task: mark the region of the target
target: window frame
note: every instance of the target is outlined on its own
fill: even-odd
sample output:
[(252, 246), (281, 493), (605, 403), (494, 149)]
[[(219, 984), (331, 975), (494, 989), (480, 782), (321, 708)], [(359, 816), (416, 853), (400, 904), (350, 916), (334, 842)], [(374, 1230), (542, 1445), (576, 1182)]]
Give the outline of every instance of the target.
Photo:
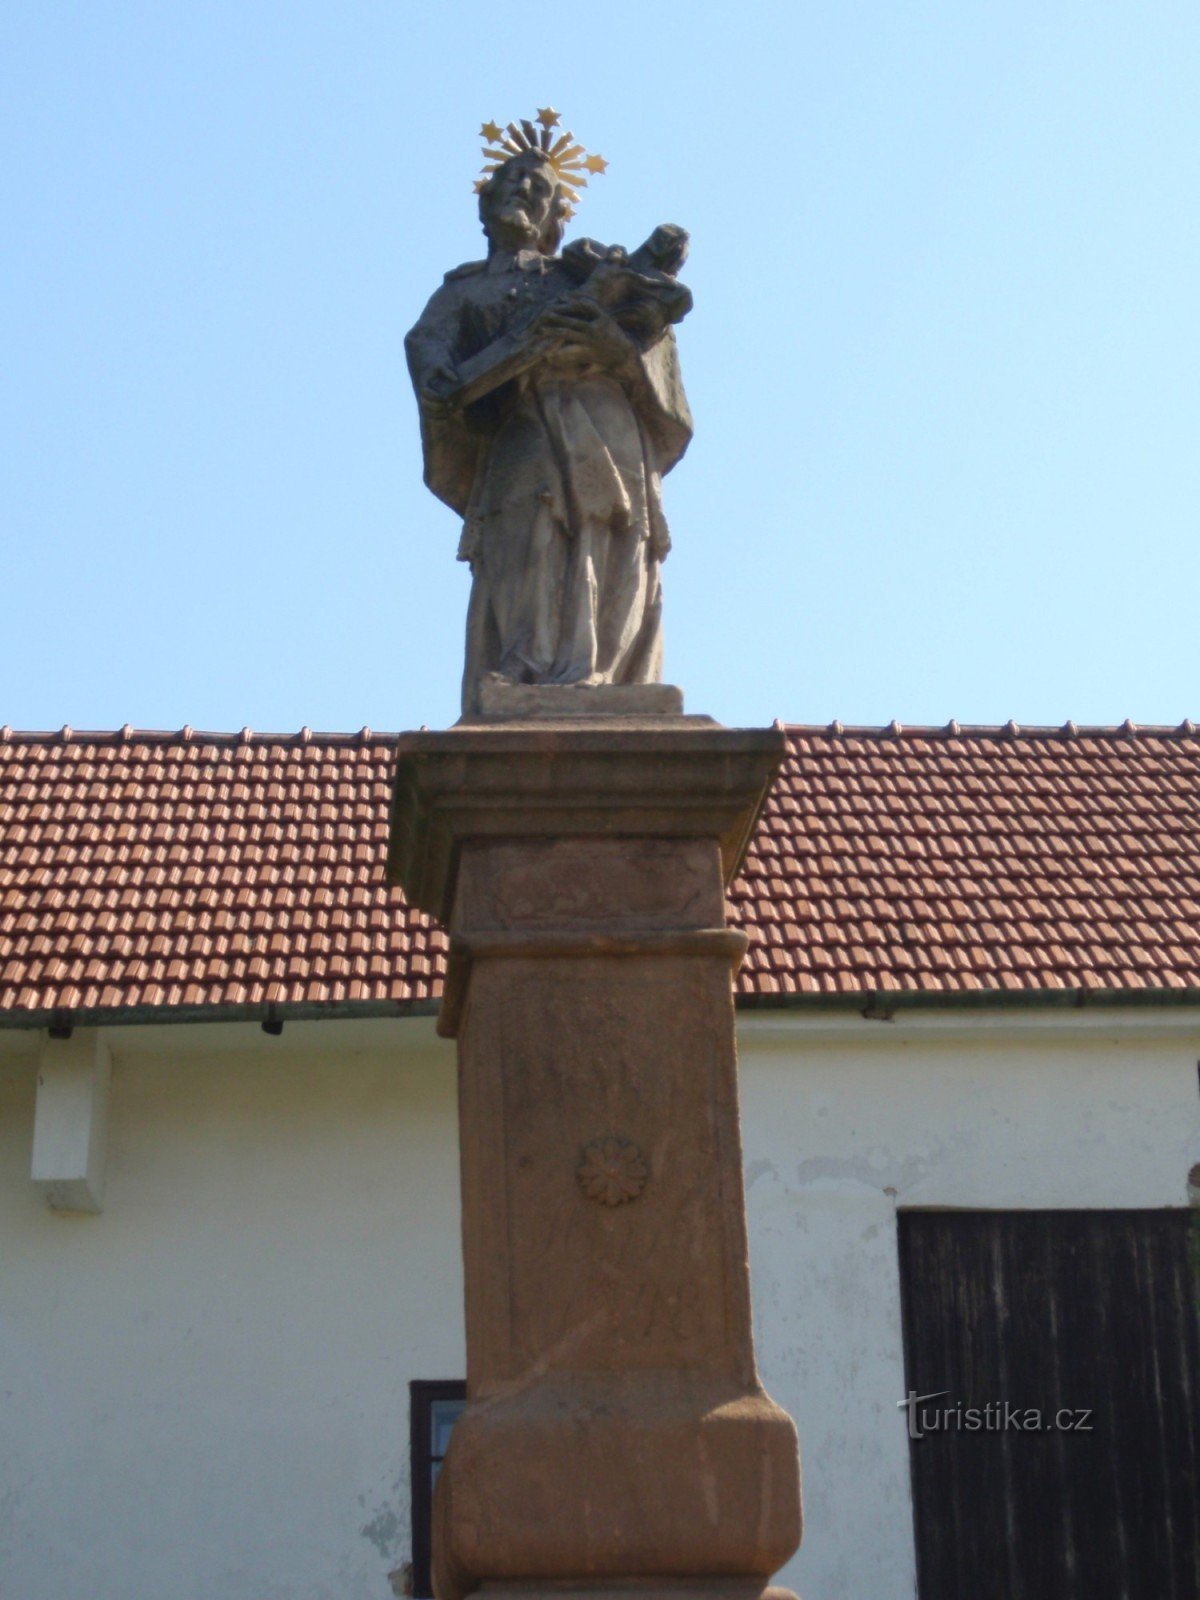
[(439, 1401), (467, 1400), (467, 1385), (464, 1379), (419, 1380), (410, 1380), (410, 1475), (412, 1594), (415, 1600), (432, 1600), (433, 1594), (431, 1575), (433, 1467), (444, 1458), (434, 1455), (431, 1441), (433, 1405)]

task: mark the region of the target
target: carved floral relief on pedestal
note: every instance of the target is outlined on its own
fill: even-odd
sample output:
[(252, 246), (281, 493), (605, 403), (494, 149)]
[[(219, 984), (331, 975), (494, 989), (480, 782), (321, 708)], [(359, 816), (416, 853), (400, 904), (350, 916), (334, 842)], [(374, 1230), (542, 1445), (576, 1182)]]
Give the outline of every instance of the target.
[(613, 1135), (593, 1140), (586, 1147), (576, 1175), (585, 1196), (603, 1205), (616, 1206), (634, 1200), (640, 1195), (646, 1183), (647, 1169), (637, 1145), (630, 1141)]

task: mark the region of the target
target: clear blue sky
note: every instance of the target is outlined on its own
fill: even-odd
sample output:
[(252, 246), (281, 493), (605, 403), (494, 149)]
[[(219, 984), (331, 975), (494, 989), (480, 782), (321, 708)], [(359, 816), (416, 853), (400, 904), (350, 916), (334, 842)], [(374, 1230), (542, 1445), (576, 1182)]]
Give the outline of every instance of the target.
[(456, 519), (424, 490), (401, 339), (446, 269), (481, 252), (473, 199), (482, 119), (527, 116), (549, 100), (611, 168), (586, 194), (576, 229), (633, 245), (664, 219), (691, 229), (694, 311), (679, 333), (697, 438), (665, 488), (676, 548), (666, 566), (667, 677), (722, 721), (1173, 721), (1200, 714), (1200, 203), (1200, 7), (1170, 0), (815, 4), (611, 3), (603, 8), (352, 0), (9, 0), (0, 13), (0, 304), (0, 489), (6, 602), (0, 641), (0, 720), (23, 726), (399, 728), (455, 718), (468, 573), (455, 562)]

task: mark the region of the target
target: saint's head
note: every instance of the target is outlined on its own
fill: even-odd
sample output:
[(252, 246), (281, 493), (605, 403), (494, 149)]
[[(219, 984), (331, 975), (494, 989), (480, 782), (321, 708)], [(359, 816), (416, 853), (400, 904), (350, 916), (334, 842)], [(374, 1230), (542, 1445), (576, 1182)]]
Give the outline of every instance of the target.
[(479, 215), (492, 250), (536, 249), (548, 256), (555, 254), (561, 242), (568, 202), (562, 193), (557, 173), (548, 158), (539, 150), (527, 150), (506, 161), (493, 172), (479, 192)]

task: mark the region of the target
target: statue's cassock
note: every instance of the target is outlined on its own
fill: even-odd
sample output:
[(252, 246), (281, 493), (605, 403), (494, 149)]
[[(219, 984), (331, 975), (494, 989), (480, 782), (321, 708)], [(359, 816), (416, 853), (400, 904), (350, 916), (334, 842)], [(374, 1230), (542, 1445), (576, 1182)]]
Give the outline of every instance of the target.
[[(463, 711), (478, 710), (479, 683), (489, 673), (519, 684), (649, 683), (661, 680), (661, 563), (671, 543), (661, 505), (661, 478), (679, 459), (691, 438), (691, 419), (680, 378), (674, 337), (669, 327), (632, 342), (633, 357), (617, 370), (538, 338), (532, 319), (555, 302), (568, 303), (578, 282), (559, 258), (524, 248), (450, 271), (405, 342), (409, 367), (420, 402), (426, 484), (465, 519), (458, 557), (471, 563), (473, 584), (468, 616)], [(493, 355), (495, 374), (523, 368), (465, 406), (460, 396), (486, 388), (486, 378), (466, 390), (462, 370), (487, 366)], [(459, 402), (434, 398), (458, 386)], [(526, 358), (505, 362), (505, 356), (523, 348)]]

